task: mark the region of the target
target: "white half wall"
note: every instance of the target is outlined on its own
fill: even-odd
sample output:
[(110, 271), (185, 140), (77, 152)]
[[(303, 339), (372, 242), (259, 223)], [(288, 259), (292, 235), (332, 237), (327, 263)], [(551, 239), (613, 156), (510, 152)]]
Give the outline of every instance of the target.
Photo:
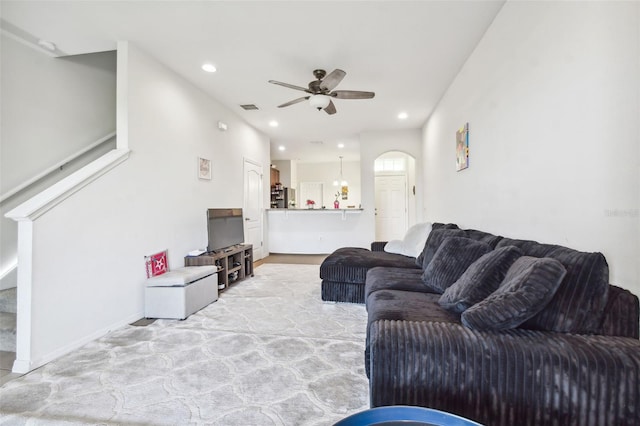
[[(119, 133), (123, 122), (129, 123), (126, 134), (131, 152), (129, 159), (42, 215), (33, 222), (30, 345), (27, 354), (18, 347), (16, 365), (33, 369), (113, 329), (143, 317), (144, 256), (168, 249), (170, 269), (181, 267), (187, 251), (206, 246), (206, 209), (214, 207), (243, 207), (243, 160), (247, 158), (263, 165), (265, 171), (269, 166), (269, 140), (219, 103), (136, 47), (129, 44), (127, 58), (119, 65), (119, 83), (128, 88), (118, 100), (119, 115)], [(197, 174), (198, 156), (212, 160), (213, 180), (199, 180)], [(228, 124), (227, 132), (220, 132), (215, 125), (220, 119)], [(269, 181), (266, 177), (263, 205), (268, 206)]]
[[(611, 282), (640, 295), (640, 143), (638, 129), (640, 118), (640, 8), (639, 2), (529, 2), (509, 1), (504, 6), (446, 93), (423, 129), (425, 184), (425, 210), (427, 220), (454, 222), (462, 227), (475, 228), (506, 236), (559, 244), (580, 250), (602, 252), (609, 262)], [(455, 167), (455, 131), (467, 122), (470, 129), (470, 167), (458, 173)]]

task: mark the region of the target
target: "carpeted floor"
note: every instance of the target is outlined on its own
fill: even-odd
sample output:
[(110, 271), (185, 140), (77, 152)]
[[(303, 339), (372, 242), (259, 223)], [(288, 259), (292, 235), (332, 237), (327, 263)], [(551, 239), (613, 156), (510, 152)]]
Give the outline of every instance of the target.
[(116, 425), (329, 425), (351, 414), (368, 408), (368, 386), (363, 365), (366, 313), (363, 305), (322, 303), (317, 265), (264, 264), (255, 269), (255, 277), (239, 283), (221, 294), (219, 300), (183, 321), (159, 320), (145, 327), (131, 326), (118, 330), (0, 388), (0, 425), (65, 425), (69, 424)]

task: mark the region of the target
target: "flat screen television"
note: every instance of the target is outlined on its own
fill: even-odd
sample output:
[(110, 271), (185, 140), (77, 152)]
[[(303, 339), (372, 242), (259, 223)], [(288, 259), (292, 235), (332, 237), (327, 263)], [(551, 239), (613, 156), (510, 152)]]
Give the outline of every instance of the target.
[(207, 252), (223, 251), (227, 248), (244, 243), (243, 214), (241, 208), (229, 208), (225, 209), (207, 209), (207, 223), (208, 241)]

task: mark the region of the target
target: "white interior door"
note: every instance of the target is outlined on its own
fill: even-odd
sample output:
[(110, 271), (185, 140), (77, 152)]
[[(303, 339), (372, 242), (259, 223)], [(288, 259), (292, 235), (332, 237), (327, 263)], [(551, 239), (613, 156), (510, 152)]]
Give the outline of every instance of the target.
[(407, 229), (407, 180), (406, 175), (381, 175), (375, 177), (375, 195), (376, 217), (376, 240), (381, 241), (388, 241), (394, 239), (402, 239)]
[(243, 208), (245, 241), (253, 245), (253, 251), (254, 261), (264, 258), (263, 245), (263, 208), (262, 175), (262, 166), (245, 159), (244, 168), (244, 206)]

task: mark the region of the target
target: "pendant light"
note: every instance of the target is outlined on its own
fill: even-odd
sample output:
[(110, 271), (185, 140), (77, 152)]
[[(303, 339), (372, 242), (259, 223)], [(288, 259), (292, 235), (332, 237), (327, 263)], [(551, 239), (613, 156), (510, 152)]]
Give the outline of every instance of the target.
[(338, 178), (333, 182), (333, 186), (348, 186), (348, 185), (347, 181), (343, 178), (343, 173), (342, 162), (343, 158), (344, 157), (340, 156), (340, 173)]

